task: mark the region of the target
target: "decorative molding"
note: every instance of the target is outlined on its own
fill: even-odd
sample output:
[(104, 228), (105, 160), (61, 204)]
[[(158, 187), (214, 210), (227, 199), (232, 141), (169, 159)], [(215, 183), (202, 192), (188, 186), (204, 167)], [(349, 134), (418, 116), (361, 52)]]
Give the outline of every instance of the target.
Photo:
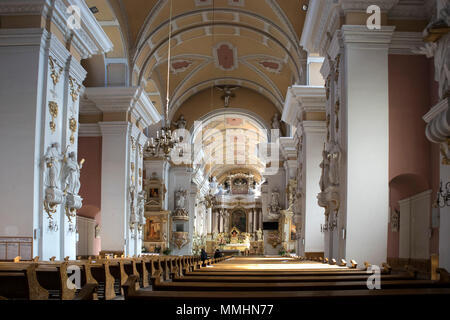
[(125, 136), (129, 131), (132, 124), (128, 122), (122, 121), (124, 122), (99, 122), (98, 124), (100, 128), (102, 136), (109, 135), (118, 135)]
[(420, 54), (417, 49), (426, 45), (423, 40), (423, 36), (421, 32), (394, 32), (393, 34), (391, 43), (389, 49), (389, 54), (413, 55)]
[(366, 9), (371, 5), (375, 5), (379, 6), (382, 12), (386, 12), (388, 11), (396, 5), (399, 1), (400, 0), (341, 0), (341, 7), (344, 12), (344, 13), (357, 11), (358, 12), (366, 12)]
[(370, 30), (365, 26), (343, 25), (342, 28), (342, 36), (343, 40), (346, 45), (351, 44), (364, 44), (367, 48), (376, 47), (389, 45), (391, 43), (395, 28), (396, 27), (390, 26), (384, 26), (379, 30)]
[(98, 123), (92, 124), (86, 124), (80, 123), (79, 126), (78, 137), (101, 137), (102, 135), (102, 133), (100, 127)]
[[(213, 54), (215, 66), (220, 69), (224, 71), (232, 71), (238, 68), (238, 58), (237, 49), (234, 45), (229, 42), (218, 42), (213, 48)], [(225, 68), (220, 64), (218, 52), (219, 48), (223, 46), (225, 46), (232, 51), (233, 59), (233, 65), (229, 68)]]
[(289, 87), (287, 94), (283, 110), (282, 121), (294, 126), (297, 126), (300, 121), (303, 121), (303, 112), (321, 112), (325, 113), (326, 100), (325, 95), (325, 88), (323, 87), (301, 86), (297, 85)]

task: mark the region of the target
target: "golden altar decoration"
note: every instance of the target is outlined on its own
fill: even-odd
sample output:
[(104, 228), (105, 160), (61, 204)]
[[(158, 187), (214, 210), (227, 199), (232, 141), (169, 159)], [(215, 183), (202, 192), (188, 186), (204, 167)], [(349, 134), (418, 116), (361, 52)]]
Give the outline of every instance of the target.
[[(228, 234), (224, 233), (218, 235), (217, 240), (216, 240), (221, 249), (225, 251), (238, 251), (242, 252), (250, 250), (250, 234), (243, 232), (242, 233), (234, 226)], [(229, 241), (226, 239), (229, 238)]]

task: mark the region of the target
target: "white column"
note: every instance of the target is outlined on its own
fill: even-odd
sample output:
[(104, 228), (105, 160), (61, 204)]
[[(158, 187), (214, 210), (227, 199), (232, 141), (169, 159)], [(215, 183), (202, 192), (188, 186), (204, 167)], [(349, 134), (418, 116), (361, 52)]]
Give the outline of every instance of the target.
[(346, 150), (346, 173), (345, 182), (346, 202), (341, 211), (346, 212), (346, 224), (345, 255), (347, 260), (354, 259), (359, 262), (368, 261), (373, 264), (380, 264), (386, 260), (387, 250), (387, 234), (389, 201), (388, 197), (389, 173), (389, 130), (388, 63), (388, 47), (395, 27), (384, 27), (380, 30), (369, 30), (364, 26), (351, 26), (343, 25), (342, 30), (342, 36), (344, 44), (346, 90), (343, 99), (346, 103), (345, 113), (346, 139), (344, 139), (342, 149)]
[(128, 175), (129, 153), (128, 155), (129, 139), (128, 135), (131, 125), (129, 122), (101, 122), (100, 126), (102, 133), (102, 187), (101, 196), (102, 218), (101, 236), (102, 242), (102, 251), (124, 251), (127, 237), (127, 224), (128, 184)]
[(304, 208), (304, 252), (324, 252), (324, 236), (319, 227), (324, 223), (324, 210), (318, 205), (317, 196), (321, 192), (319, 183), (321, 176), (321, 171), (320, 164), (322, 160), (322, 156), (323, 146), (326, 140), (326, 125), (324, 121), (302, 121), (303, 141), (303, 159), (301, 160), (303, 164)]

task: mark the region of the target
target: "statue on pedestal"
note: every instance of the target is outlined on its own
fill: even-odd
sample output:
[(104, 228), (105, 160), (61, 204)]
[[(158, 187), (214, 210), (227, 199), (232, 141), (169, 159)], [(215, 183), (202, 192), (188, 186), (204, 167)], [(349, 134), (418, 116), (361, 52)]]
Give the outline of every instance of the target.
[(324, 192), (329, 185), (329, 165), (330, 167), (329, 158), (329, 154), (326, 150), (324, 144), (324, 149), (322, 153), (322, 154), (323, 159), (320, 165), (322, 171), (319, 183), (321, 191), (322, 192)]
[(269, 217), (274, 218), (278, 218), (280, 213), (280, 208), (281, 210), (279, 199), (279, 194), (278, 189), (276, 189), (272, 192), (271, 196), (271, 200), (270, 204), (268, 208), (269, 213)]
[(59, 143), (54, 143), (49, 146), (46, 153), (44, 157), (44, 161), (46, 166), (46, 172), (44, 180), (46, 187), (51, 188), (59, 188), (59, 180), (61, 169), (61, 165), (60, 163), (63, 157), (60, 153), (59, 148)]
[(64, 191), (70, 194), (74, 195), (78, 195), (80, 187), (80, 171), (82, 168), (84, 162), (83, 158), (79, 164), (78, 164), (75, 153), (71, 152), (65, 160), (64, 171), (63, 169), (64, 175), (64, 179), (65, 187)]
[(277, 113), (273, 116), (272, 121), (272, 129), (278, 129), (278, 131), (281, 127), (279, 116), (279, 114)]

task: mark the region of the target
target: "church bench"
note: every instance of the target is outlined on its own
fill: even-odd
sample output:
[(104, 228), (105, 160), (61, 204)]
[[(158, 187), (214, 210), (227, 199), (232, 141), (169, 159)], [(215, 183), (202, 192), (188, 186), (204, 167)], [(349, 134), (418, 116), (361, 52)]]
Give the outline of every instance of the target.
[[(159, 278), (156, 278), (153, 287), (153, 291), (296, 291), (329, 290), (360, 290), (367, 289), (367, 281), (340, 281), (318, 282), (308, 282), (268, 283), (258, 283), (220, 282), (160, 282)], [(450, 283), (446, 283), (427, 280), (381, 280), (381, 287), (384, 289), (404, 289), (427, 288), (450, 288)]]
[(49, 291), (58, 291), (58, 299), (67, 300), (92, 300), (96, 293), (97, 283), (85, 283), (77, 295), (75, 289), (69, 289), (67, 286), (67, 270), (68, 262), (54, 262), (50, 263), (42, 262), (23, 262), (17, 263), (0, 263), (0, 294), (8, 299), (45, 300), (49, 300)]
[(450, 297), (450, 288), (439, 288), (435, 287), (429, 288), (417, 288), (411, 289), (405, 288), (374, 290), (369, 290), (366, 288), (358, 290), (344, 290), (328, 289), (324, 290), (284, 291), (249, 291), (245, 292), (241, 291), (152, 291), (136, 290), (134, 283), (138, 279), (134, 277), (130, 277), (124, 286), (125, 296), (125, 300), (141, 300), (183, 302), (191, 301), (197, 303), (200, 301), (215, 301), (221, 303), (228, 300), (246, 301), (251, 300), (260, 302), (265, 300), (272, 301), (284, 301), (288, 300), (297, 301), (312, 301), (320, 299), (328, 300), (338, 298), (346, 299), (365, 298), (372, 299), (381, 298), (387, 301), (400, 296), (405, 297), (429, 298), (433, 300), (438, 297)]
[[(286, 271), (282, 270), (278, 271), (237, 271), (233, 270), (227, 271), (216, 271), (211, 268), (205, 268), (203, 269), (190, 272), (186, 275), (191, 276), (247, 276), (251, 277), (276, 276), (282, 277), (287, 276), (338, 276), (363, 275), (369, 274), (363, 270), (352, 270), (348, 269), (340, 271), (336, 270), (330, 271), (298, 270), (294, 270)], [(388, 274), (385, 272), (381, 271), (381, 274)]]
[[(68, 271), (71, 266), (75, 266), (79, 268), (81, 277), (80, 286), (84, 286), (88, 284), (98, 284), (93, 278), (89, 268), (86, 268), (86, 262), (80, 261), (68, 261), (68, 258), (63, 261), (56, 261), (53, 259), (50, 261), (39, 261), (38, 257), (32, 259), (36, 265), (36, 272), (38, 281), (43, 287), (49, 291), (51, 298), (55, 298), (63, 300), (73, 300), (78, 290), (69, 288), (68, 283), (69, 276)], [(31, 262), (16, 260), (16, 264), (28, 264)]]
[(110, 265), (109, 267), (110, 262), (107, 260), (92, 260), (85, 266), (90, 269), (90, 271), (93, 277), (99, 286), (98, 294), (98, 298), (104, 300), (111, 300), (115, 298), (116, 294), (114, 288), (115, 279), (112, 275), (110, 271)]
[[(272, 283), (295, 282), (319, 282), (342, 281), (366, 281), (371, 274), (367, 274), (365, 275), (361, 275), (339, 276), (340, 277), (332, 276), (299, 276), (279, 277), (273, 276), (259, 277), (255, 276), (251, 277), (239, 276), (234, 277), (222, 276), (193, 276), (175, 277), (172, 282), (231, 282), (254, 283)], [(413, 276), (409, 274), (395, 274), (391, 275), (381, 275), (381, 280), (414, 280)]]
[(49, 296), (48, 290), (47, 290), (41, 286), (37, 279), (36, 268), (36, 264), (32, 263), (26, 264), (22, 264), (3, 262), (0, 265), (0, 296), (9, 299), (41, 300), (47, 300)]

